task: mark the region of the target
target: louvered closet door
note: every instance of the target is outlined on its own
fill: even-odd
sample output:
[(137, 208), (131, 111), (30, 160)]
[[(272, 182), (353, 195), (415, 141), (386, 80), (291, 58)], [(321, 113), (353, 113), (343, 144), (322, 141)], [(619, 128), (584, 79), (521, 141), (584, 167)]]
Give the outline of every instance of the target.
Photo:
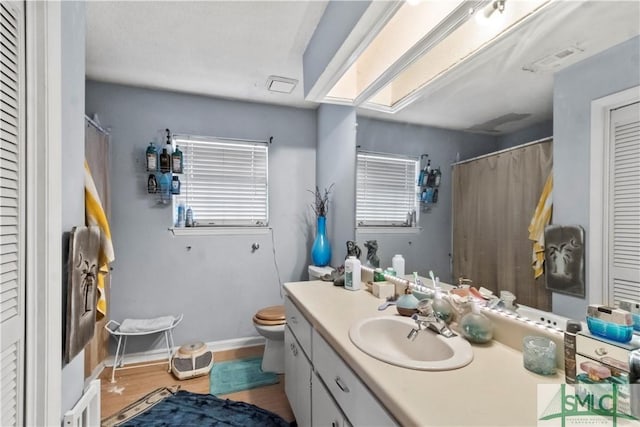
[(611, 119), (609, 161), (610, 168), (609, 183), (609, 276), (610, 300), (616, 303), (621, 299), (640, 301), (640, 102), (611, 111)]
[(23, 425), (24, 357), (25, 304), (24, 297), (24, 191), (25, 185), (24, 172), (25, 124), (24, 115), (24, 6), (22, 2), (1, 2), (0, 7), (0, 212), (0, 341), (1, 346), (0, 383), (1, 426)]

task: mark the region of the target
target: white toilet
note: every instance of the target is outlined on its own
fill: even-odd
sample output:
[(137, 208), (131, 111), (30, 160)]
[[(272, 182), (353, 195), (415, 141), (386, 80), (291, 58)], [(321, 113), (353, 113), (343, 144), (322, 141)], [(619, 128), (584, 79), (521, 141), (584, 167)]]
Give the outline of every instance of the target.
[[(253, 323), (258, 333), (265, 338), (265, 346), (262, 363), (262, 370), (265, 372), (284, 373), (284, 331), (286, 324), (285, 310), (283, 305), (277, 305), (264, 308), (258, 311), (253, 318)], [(330, 267), (319, 267), (310, 265), (308, 268), (309, 280), (319, 280), (323, 275), (330, 274), (333, 269)]]

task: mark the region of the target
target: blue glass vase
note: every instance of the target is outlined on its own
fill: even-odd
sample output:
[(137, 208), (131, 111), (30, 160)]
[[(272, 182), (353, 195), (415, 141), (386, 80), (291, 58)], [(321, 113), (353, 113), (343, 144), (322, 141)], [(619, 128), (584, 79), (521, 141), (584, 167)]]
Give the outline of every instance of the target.
[(317, 219), (317, 233), (311, 250), (312, 261), (315, 266), (328, 266), (331, 260), (331, 248), (326, 229), (326, 217), (320, 215)]

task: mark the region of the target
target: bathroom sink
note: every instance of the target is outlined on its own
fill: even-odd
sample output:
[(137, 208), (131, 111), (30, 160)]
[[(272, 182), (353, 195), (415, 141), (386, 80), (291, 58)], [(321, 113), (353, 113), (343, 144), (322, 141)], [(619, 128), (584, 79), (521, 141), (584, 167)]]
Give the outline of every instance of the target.
[(465, 366), (471, 362), (473, 358), (472, 348), (466, 340), (459, 336), (447, 338), (430, 330), (421, 330), (413, 340), (407, 338), (410, 331), (417, 326), (411, 318), (396, 316), (364, 318), (349, 329), (350, 339), (360, 350), (369, 355), (384, 362), (401, 367), (418, 370), (431, 370), (435, 371), (456, 369)]

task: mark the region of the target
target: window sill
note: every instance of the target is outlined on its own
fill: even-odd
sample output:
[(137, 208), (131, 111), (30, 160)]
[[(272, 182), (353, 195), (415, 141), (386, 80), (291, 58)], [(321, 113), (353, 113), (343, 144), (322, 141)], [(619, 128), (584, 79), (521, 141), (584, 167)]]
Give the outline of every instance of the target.
[(172, 227), (167, 230), (171, 231), (174, 236), (193, 236), (216, 235), (255, 235), (268, 234), (272, 228), (268, 227)]
[(356, 227), (356, 233), (369, 234), (418, 234), (422, 231), (422, 227)]

